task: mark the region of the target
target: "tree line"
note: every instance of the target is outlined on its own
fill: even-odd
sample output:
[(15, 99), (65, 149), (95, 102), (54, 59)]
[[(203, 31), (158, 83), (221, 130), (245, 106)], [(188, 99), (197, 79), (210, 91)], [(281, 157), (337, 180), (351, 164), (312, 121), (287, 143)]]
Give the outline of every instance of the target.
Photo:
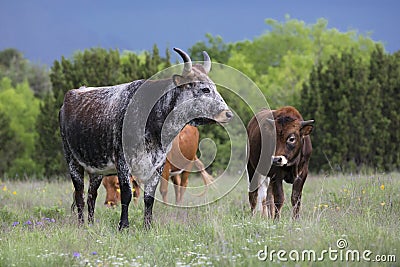
[[(400, 165), (400, 117), (398, 105), (400, 98), (400, 52), (390, 54), (385, 52), (383, 45), (374, 41), (368, 36), (353, 31), (343, 32), (328, 27), (326, 19), (320, 19), (312, 25), (287, 17), (285, 21), (266, 20), (267, 31), (254, 39), (227, 43), (219, 36), (206, 35), (207, 40), (196, 43), (188, 50), (193, 60), (202, 60), (202, 51), (206, 49), (213, 61), (232, 66), (245, 74), (254, 81), (265, 96), (271, 108), (287, 105), (296, 106), (306, 119), (315, 119), (316, 123), (312, 137), (314, 151), (311, 161), (311, 171), (358, 171), (368, 167), (378, 171), (398, 170)], [(66, 91), (83, 86), (100, 86), (117, 84), (150, 77), (171, 64), (170, 48), (161, 56), (158, 48), (155, 44), (152, 50), (139, 53), (111, 49), (93, 48), (75, 52), (70, 58), (63, 57), (55, 61), (49, 70), (42, 66), (31, 63), (23, 57), (22, 53), (14, 49), (7, 49), (0, 52), (0, 177), (6, 175), (10, 178), (35, 175), (39, 178), (67, 175), (59, 133), (58, 114)], [(229, 137), (223, 128), (214, 125), (200, 127), (201, 138), (211, 138), (217, 146), (217, 156), (211, 167), (211, 171), (218, 172), (229, 162), (230, 152)], [(243, 101), (237, 101), (228, 91), (221, 88), (221, 94), (246, 125), (253, 114)]]

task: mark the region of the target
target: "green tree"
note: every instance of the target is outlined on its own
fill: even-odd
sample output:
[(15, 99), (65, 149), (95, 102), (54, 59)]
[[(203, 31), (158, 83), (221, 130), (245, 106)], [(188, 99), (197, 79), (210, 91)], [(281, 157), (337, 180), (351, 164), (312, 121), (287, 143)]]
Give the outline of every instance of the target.
[(399, 97), (399, 70), (397, 61), (392, 59), (396, 55), (389, 55), (384, 52), (381, 46), (377, 45), (368, 62), (364, 61), (353, 52), (343, 53), (339, 56), (333, 56), (325, 63), (320, 62), (312, 71), (309, 82), (304, 84), (302, 94), (303, 98), (301, 109), (304, 117), (316, 119), (316, 126), (312, 137), (314, 149), (311, 165), (312, 170), (325, 170), (329, 169), (351, 171), (359, 171), (366, 167), (376, 170), (392, 170), (398, 168), (397, 154), (398, 144), (398, 134), (397, 129), (399, 118), (396, 110)]
[(6, 77), (10, 78), (14, 87), (19, 84), (27, 80), (30, 88), (34, 93), (36, 97), (42, 98), (47, 92), (51, 91), (51, 84), (48, 71), (45, 66), (37, 64), (33, 64), (24, 58), (23, 54), (19, 51), (13, 48), (9, 48), (2, 51), (0, 51), (0, 80), (2, 77)]
[(32, 158), (35, 151), (35, 142), (36, 134), (34, 126), (39, 112), (39, 100), (35, 98), (27, 82), (19, 84), (15, 87), (12, 87), (11, 80), (7, 78), (3, 78), (0, 82), (0, 108), (10, 120), (10, 129), (15, 133), (16, 141), (21, 144), (23, 151), (19, 157), (15, 158), (7, 172), (10, 176), (30, 174), (34, 174), (38, 168)]
[(230, 54), (232, 46), (232, 44), (226, 43), (223, 40), (221, 36), (213, 36), (207, 32), (206, 37), (208, 42), (201, 41), (196, 43), (188, 50), (192, 60), (195, 61), (203, 61), (203, 56), (202, 52), (206, 50), (213, 62), (217, 62), (219, 63), (226, 64), (230, 58)]
[(10, 120), (6, 113), (0, 110), (0, 167), (0, 177), (3, 177), (10, 168), (13, 161), (21, 155), (23, 151), (23, 147), (21, 143), (17, 139), (15, 133), (10, 126), (11, 121)]
[(41, 176), (51, 177), (63, 174), (62, 170), (66, 170), (65, 161), (63, 156), (62, 143), (61, 145), (58, 117), (59, 108), (55, 105), (56, 101), (52, 93), (48, 93), (40, 106), (40, 115), (37, 120), (36, 125), (36, 129), (38, 136), (35, 146), (36, 148), (35, 159), (40, 167), (38, 171)]

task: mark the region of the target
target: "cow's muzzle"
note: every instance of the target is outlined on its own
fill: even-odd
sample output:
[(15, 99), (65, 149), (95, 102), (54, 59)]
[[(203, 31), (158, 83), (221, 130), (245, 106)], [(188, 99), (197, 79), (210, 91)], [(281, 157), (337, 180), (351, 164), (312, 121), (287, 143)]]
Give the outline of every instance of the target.
[(230, 121), (233, 117), (234, 116), (232, 112), (229, 110), (224, 110), (218, 114), (214, 119), (217, 123), (226, 123)]
[(275, 166), (286, 166), (288, 163), (288, 161), (286, 157), (284, 156), (272, 156), (272, 164)]

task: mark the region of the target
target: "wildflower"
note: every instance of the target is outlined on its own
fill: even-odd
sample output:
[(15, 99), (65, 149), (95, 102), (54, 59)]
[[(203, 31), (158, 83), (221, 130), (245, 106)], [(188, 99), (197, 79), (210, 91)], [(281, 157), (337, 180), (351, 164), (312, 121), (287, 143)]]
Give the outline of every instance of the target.
[(380, 205), (383, 206), (387, 203), (384, 202), (381, 202)]
[(384, 184), (383, 183), (380, 187), (381, 190), (384, 190), (385, 188)]
[(74, 252), (73, 255), (73, 257), (78, 258), (82, 255), (78, 252)]
[(13, 222), (12, 226), (15, 227), (15, 226), (21, 224), (17, 221), (16, 221), (14, 222)]
[(3, 191), (7, 191), (7, 186), (5, 184), (2, 189)]
[(90, 254), (95, 255), (99, 254), (95, 251), (94, 251)]
[(15, 195), (18, 193), (15, 191), (13, 191), (12, 194)]
[(326, 204), (322, 205), (326, 208), (329, 206)]
[(116, 190), (119, 194), (120, 193), (120, 189), (119, 188)]
[(24, 223), (26, 225), (32, 225), (32, 222), (29, 220)]
[(364, 190), (362, 190), (362, 194), (365, 194), (367, 192)]

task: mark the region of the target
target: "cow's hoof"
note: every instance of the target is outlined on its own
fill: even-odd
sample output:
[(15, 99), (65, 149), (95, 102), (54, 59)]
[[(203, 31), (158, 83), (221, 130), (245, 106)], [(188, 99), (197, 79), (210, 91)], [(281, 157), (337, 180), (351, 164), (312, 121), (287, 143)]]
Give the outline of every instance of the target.
[(125, 222), (125, 223), (120, 221), (119, 223), (118, 230), (121, 231), (125, 229), (128, 229), (129, 227), (129, 222)]

